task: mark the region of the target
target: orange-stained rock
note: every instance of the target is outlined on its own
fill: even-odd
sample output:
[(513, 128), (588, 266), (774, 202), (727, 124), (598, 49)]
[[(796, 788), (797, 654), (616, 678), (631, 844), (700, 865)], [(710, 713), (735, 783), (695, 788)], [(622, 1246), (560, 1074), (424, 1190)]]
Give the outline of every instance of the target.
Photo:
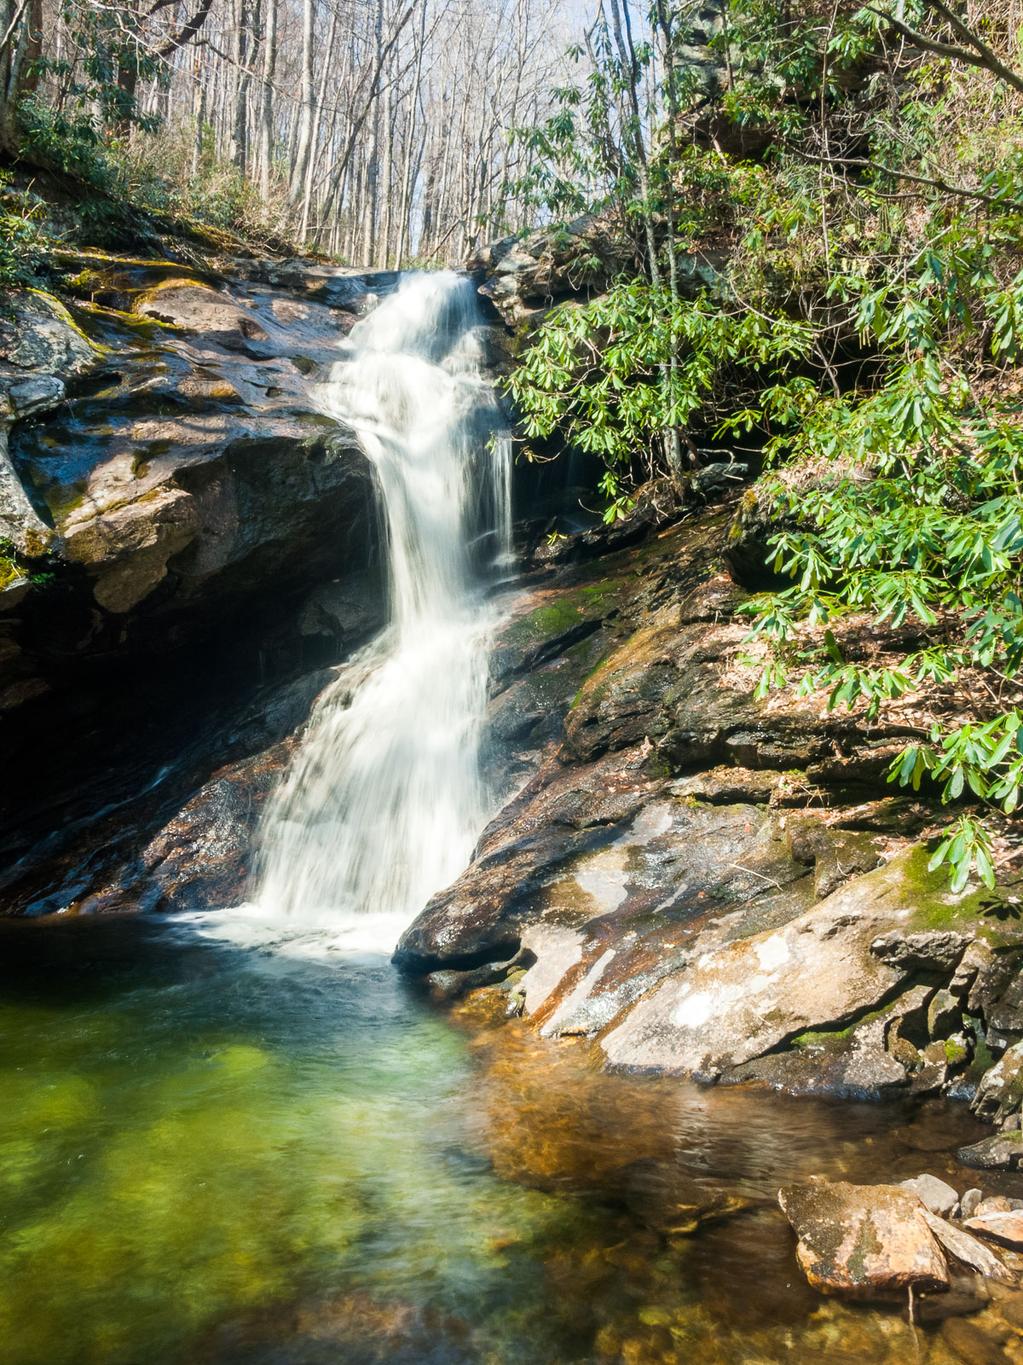
[(821, 1182), (786, 1187), (779, 1191), (779, 1202), (798, 1236), (797, 1259), (812, 1286), (826, 1293), (842, 1293), (857, 1297), (900, 1295), (910, 1288), (925, 1292), (948, 1289), (950, 1281), (946, 1260), (924, 1217), (924, 1208), (916, 1196), (899, 1187), (887, 1185), (856, 1186), (845, 1182)]
[(989, 1248), (961, 1227), (925, 1210), (923, 1218), (945, 1250), (959, 1261), (988, 1278), (1004, 1284), (1015, 1285), (1018, 1279)]
[(979, 1213), (967, 1221), (965, 1226), (971, 1231), (1000, 1244), (1015, 1249), (1023, 1249), (1023, 1210), (1008, 1210)]

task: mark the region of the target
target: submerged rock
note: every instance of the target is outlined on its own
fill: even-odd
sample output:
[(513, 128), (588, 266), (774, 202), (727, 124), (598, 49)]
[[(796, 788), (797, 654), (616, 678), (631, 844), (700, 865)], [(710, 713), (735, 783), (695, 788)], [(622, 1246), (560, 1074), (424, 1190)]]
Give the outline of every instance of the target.
[(779, 1203), (798, 1237), (797, 1258), (811, 1285), (824, 1292), (848, 1294), (853, 1297), (896, 1296), (911, 1288), (925, 1293), (949, 1288), (950, 1278), (944, 1256), (925, 1219), (925, 1211), (916, 1196), (895, 1186), (857, 1186), (842, 1182), (819, 1182), (786, 1187), (779, 1192)]
[(942, 1337), (948, 1348), (953, 1351), (956, 1359), (966, 1365), (991, 1365), (996, 1362), (1010, 1359), (1001, 1348), (1011, 1334), (1005, 1324), (988, 1322), (982, 1325), (966, 1319), (952, 1319), (943, 1324)]

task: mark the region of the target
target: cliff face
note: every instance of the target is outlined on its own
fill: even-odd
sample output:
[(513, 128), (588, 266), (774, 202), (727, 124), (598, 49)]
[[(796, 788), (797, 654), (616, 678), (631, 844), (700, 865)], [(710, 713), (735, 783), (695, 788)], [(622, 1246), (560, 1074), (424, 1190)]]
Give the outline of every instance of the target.
[[(0, 895), (7, 910), (48, 910), (88, 904), (113, 860), (139, 857), (149, 837), (223, 762), (282, 740), (300, 723), (316, 689), (301, 680), (290, 699), (281, 699), (280, 684), (346, 654), (383, 621), (383, 597), (375, 550), (378, 533), (372, 473), (354, 434), (319, 415), (314, 386), (338, 357), (338, 345), (373, 294), (394, 288), (394, 275), (362, 276), (301, 262), (222, 261), (219, 266), (83, 254), (68, 260), (69, 288), (60, 299), (37, 290), (8, 293), (0, 321), (0, 704), (4, 779), (0, 787)], [(219, 867), (236, 855), (231, 888), (244, 884), (245, 844), (226, 836)]]
[(366, 568), (373, 531), (372, 479), (355, 437), (318, 415), (311, 385), (337, 356), (337, 347), (372, 289), (391, 287), (394, 277), (370, 279), (302, 268), (272, 270), (261, 279), (218, 276), (167, 262), (136, 262), (84, 256), (73, 282), (81, 297), (65, 302), (35, 291), (10, 295), (0, 329), (0, 413), (4, 426), (0, 465), (0, 632), (0, 710), (11, 710), (65, 682), (77, 663), (189, 645), (239, 614), (270, 620), (304, 588)]

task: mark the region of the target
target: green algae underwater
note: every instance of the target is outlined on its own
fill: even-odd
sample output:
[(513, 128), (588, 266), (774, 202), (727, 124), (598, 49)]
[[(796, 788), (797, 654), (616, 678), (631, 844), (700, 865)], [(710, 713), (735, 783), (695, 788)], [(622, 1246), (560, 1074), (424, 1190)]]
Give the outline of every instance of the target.
[(518, 1023), (458, 1026), (381, 961), (297, 961), (214, 944), (178, 926), (142, 918), (0, 925), (0, 1337), (5, 1365), (175, 1365), (179, 1362), (408, 1362), (715, 1361), (834, 1360), (955, 1360), (939, 1332), (915, 1334), (896, 1311), (855, 1310), (818, 1298), (799, 1281), (789, 1233), (772, 1201), (779, 1182), (814, 1172), (870, 1180), (944, 1169), (942, 1157), (919, 1150), (945, 1129), (950, 1145), (974, 1131), (966, 1113), (803, 1102), (597, 1073), (582, 1050), (544, 1042)]

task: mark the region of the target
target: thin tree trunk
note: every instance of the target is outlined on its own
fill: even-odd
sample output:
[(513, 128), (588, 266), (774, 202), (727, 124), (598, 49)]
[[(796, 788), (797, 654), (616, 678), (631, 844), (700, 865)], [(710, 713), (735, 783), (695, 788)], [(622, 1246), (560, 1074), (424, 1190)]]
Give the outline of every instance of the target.
[(193, 180), (198, 179), (202, 166), (206, 118), (207, 87), (203, 75), (199, 53), (193, 55), (193, 100), (192, 113), (193, 129), (190, 171)]
[(264, 0), (265, 23), (260, 114), (259, 154), (260, 158), (260, 189), (264, 203), (268, 203), (271, 197), (274, 145), (274, 92), (273, 88), (276, 72), (277, 44), (277, 0)]
[[(664, 197), (667, 234), (667, 250), (669, 285), (672, 308), (669, 366), (669, 408), (673, 414), (677, 391), (679, 337), (677, 333), (677, 321), (680, 303), (677, 256), (673, 176), (679, 163), (678, 134), (679, 107), (674, 56), (674, 37), (670, 7), (667, 0), (656, 0), (655, 19), (662, 35), (664, 50), (664, 69), (668, 116), (668, 140), (669, 160), (666, 191)], [(672, 474), (677, 480), (681, 478), (683, 461), (681, 436), (677, 424), (672, 420), (668, 433), (668, 461)]]
[(234, 38), (233, 47), (234, 78), (234, 94), (230, 161), (244, 174), (247, 164), (247, 111), (250, 80), (247, 67), (248, 61), (248, 44), (250, 17), (250, 6), (247, 0), (235, 0), (233, 7)]
[(312, 134), (315, 96), (314, 71), (315, 0), (303, 0), (302, 56), (301, 61), (301, 110), (297, 146), (293, 166), (291, 185), (292, 200), (297, 202), (303, 190)]

